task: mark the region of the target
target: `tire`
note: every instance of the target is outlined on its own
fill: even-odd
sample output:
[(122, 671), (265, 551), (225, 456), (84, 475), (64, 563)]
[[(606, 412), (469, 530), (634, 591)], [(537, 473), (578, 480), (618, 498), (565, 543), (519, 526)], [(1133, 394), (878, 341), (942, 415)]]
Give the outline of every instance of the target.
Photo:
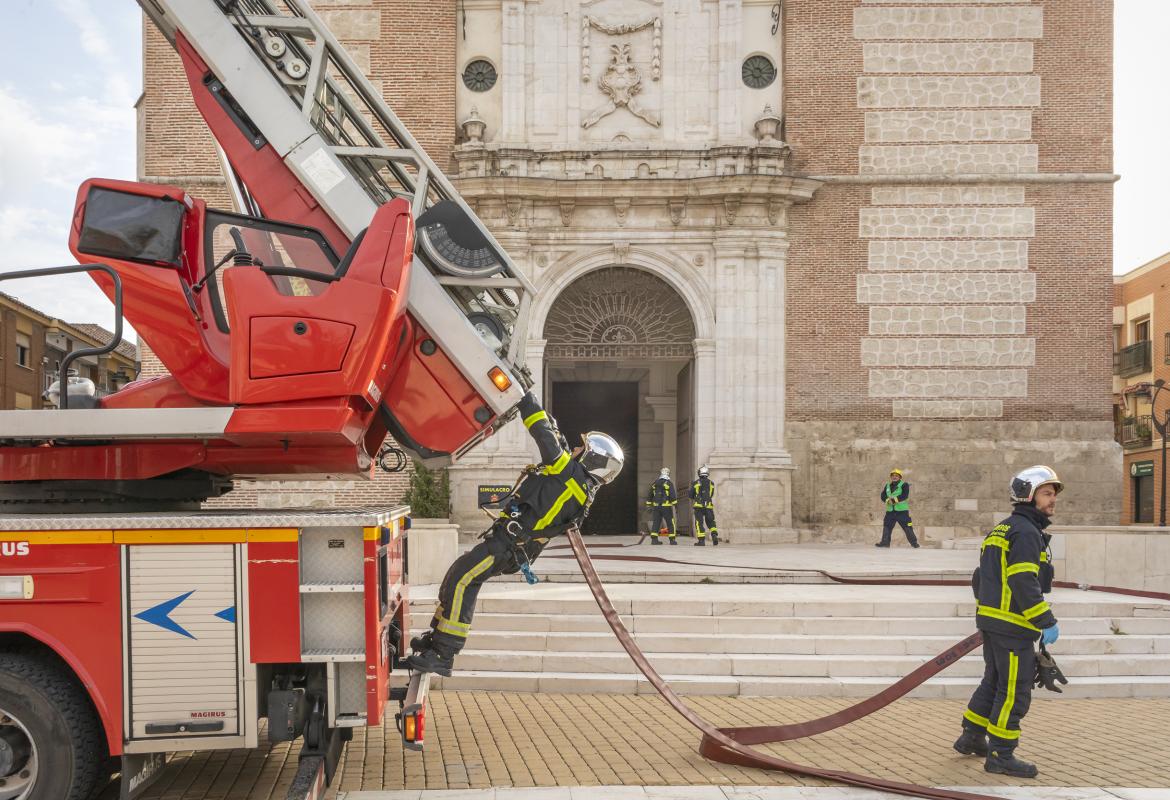
[[(0, 653), (0, 713), (19, 721), (35, 748), (36, 776), (30, 792), (20, 800), (88, 800), (108, 774), (106, 767), (109, 756), (103, 731), (90, 699), (78, 681), (55, 657), (38, 650), (23, 649)], [(0, 786), (0, 797), (5, 796)]]

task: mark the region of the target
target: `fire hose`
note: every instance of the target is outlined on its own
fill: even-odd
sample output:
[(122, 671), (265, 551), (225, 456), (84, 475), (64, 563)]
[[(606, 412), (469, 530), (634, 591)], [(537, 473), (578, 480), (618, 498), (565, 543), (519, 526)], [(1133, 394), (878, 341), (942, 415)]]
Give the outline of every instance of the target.
[[(817, 719), (787, 725), (732, 728), (718, 728), (702, 718), (676, 694), (651, 664), (622, 622), (606, 592), (578, 529), (574, 527), (567, 532), (569, 544), (590, 589), (605, 619), (632, 661), (667, 703), (703, 735), (699, 751), (706, 759), (738, 766), (779, 771), (907, 796), (948, 800), (997, 800), (989, 795), (904, 783), (866, 775), (803, 765), (754, 749), (748, 745), (794, 740), (826, 732), (853, 722), (890, 704), (981, 645), (983, 636), (977, 632), (945, 650), (906, 676), (877, 694), (857, 704)], [(970, 585), (966, 580), (920, 579), (845, 578), (817, 569), (793, 570), (816, 573), (838, 583), (869, 585)], [(1170, 601), (1170, 594), (1058, 581), (1053, 586), (1124, 594)], [(731, 567), (647, 556), (597, 555), (597, 559), (659, 562), (711, 567)], [(778, 570), (767, 567), (736, 567), (750, 569)]]

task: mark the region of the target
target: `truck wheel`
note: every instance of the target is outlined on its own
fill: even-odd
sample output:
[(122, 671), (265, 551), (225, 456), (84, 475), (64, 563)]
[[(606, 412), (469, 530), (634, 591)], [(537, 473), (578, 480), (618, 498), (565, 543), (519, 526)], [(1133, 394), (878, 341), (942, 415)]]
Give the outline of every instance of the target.
[(89, 800), (103, 775), (108, 753), (102, 730), (89, 698), (77, 680), (54, 659), (33, 651), (21, 650), (13, 652), (0, 652), (0, 800)]

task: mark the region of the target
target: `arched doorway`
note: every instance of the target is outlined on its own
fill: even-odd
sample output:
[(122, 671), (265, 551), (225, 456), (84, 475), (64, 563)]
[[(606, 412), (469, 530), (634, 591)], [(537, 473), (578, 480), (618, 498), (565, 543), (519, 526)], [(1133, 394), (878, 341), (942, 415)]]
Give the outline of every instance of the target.
[[(544, 324), (546, 393), (550, 410), (571, 442), (577, 442), (582, 431), (601, 430), (613, 435), (626, 450), (627, 466), (614, 484), (604, 490), (586, 524), (585, 533), (633, 534), (646, 527), (643, 500), (646, 488), (663, 465), (670, 468), (681, 490), (687, 485), (694, 466), (692, 364), (694, 353), (695, 325), (685, 301), (666, 281), (648, 272), (630, 267), (607, 267), (589, 272), (566, 287), (553, 303)], [(680, 530), (690, 528), (689, 506), (679, 505)]]

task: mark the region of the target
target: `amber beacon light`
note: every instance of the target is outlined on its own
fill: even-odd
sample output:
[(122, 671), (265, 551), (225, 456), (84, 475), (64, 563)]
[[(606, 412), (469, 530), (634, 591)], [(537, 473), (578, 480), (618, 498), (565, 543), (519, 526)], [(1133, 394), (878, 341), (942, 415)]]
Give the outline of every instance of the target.
[(502, 392), (510, 388), (512, 381), (500, 367), (493, 367), (488, 374), (496, 388)]

